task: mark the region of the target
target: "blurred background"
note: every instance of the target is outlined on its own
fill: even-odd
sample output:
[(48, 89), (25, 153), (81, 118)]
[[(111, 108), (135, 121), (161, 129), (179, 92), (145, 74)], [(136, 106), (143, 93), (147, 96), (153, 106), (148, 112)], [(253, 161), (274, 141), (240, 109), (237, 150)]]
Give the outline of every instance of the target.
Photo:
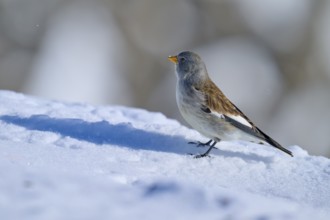
[(285, 146), (300, 145), (312, 154), (330, 156), (330, 1), (320, 0), (165, 0), (0, 0), (0, 89), (17, 91), (40, 97), (101, 105), (121, 105), (144, 108), (151, 111), (158, 111), (185, 124), (178, 111), (175, 100), (175, 88), (176, 78), (173, 64), (167, 61), (167, 56), (176, 54), (183, 50), (191, 50), (199, 53), (206, 63), (210, 75), (229, 98), (261, 128)]

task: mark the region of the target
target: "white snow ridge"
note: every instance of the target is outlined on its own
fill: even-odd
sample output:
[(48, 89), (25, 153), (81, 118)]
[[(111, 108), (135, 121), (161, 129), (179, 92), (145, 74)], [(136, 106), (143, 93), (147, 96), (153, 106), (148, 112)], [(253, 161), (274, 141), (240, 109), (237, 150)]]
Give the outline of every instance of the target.
[(113, 106), (98, 107), (82, 104), (42, 100), (7, 91), (0, 91), (0, 220), (59, 220), (77, 220), (142, 219), (147, 220), (192, 219), (251, 219), (255, 220), (282, 219), (330, 219), (330, 159), (312, 156), (298, 146), (288, 147), (296, 155), (292, 158), (271, 147), (243, 142), (222, 142), (217, 145), (218, 149), (213, 150), (210, 157), (194, 159), (192, 155), (206, 150), (186, 143), (190, 141), (208, 141), (195, 131), (182, 126), (174, 120), (168, 119), (159, 113), (151, 113), (144, 110)]

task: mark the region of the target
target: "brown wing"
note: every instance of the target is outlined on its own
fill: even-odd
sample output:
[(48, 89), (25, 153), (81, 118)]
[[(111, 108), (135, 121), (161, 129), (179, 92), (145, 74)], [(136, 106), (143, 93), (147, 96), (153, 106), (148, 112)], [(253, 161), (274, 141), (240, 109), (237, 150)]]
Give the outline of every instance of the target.
[[(278, 143), (262, 131), (256, 126), (254, 124), (240, 109), (231, 102), (215, 84), (211, 81), (208, 82), (212, 82), (206, 86), (205, 85), (200, 88), (205, 94), (205, 106), (210, 109), (210, 114), (212, 110), (221, 114), (225, 112), (227, 113), (222, 115), (224, 115), (225, 120), (237, 128), (268, 143), (278, 149), (292, 156), (292, 152), (284, 148)], [(230, 117), (226, 116), (226, 114), (230, 115), (239, 116), (243, 117), (251, 126), (251, 127), (245, 125), (234, 119)]]
[(234, 115), (239, 115), (239, 113), (235, 107), (230, 101), (215, 84), (211, 81), (208, 82), (211, 82), (206, 85), (206, 84), (203, 85), (201, 89), (205, 95), (205, 104), (212, 110), (220, 113), (223, 112), (227, 112)]

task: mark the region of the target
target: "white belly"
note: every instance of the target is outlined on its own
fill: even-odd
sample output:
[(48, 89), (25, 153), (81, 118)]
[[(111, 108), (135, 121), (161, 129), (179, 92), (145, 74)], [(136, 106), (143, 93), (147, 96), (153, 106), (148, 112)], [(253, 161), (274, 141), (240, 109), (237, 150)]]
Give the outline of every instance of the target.
[(198, 97), (191, 96), (187, 96), (187, 94), (183, 94), (177, 89), (176, 95), (177, 103), (179, 110), (183, 117), (192, 127), (203, 135), (207, 137), (215, 140), (216, 139), (227, 141), (234, 140), (242, 140), (251, 141), (257, 143), (261, 141), (257, 138), (245, 132), (240, 130), (229, 123), (222, 118), (209, 113), (206, 113), (201, 110), (201, 100), (198, 100)]

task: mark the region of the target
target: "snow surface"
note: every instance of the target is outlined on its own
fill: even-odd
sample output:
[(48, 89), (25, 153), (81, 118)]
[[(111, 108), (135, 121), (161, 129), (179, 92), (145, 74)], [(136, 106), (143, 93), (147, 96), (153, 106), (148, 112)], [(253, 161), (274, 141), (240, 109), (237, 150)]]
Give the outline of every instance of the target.
[(330, 160), (324, 157), (311, 156), (298, 146), (288, 147), (296, 156), (292, 158), (277, 150), (270, 147), (243, 142), (222, 142), (216, 146), (220, 149), (212, 151), (210, 158), (194, 159), (191, 155), (205, 150), (186, 143), (195, 140), (206, 141), (198, 132), (187, 128), (159, 113), (151, 113), (145, 110), (113, 106), (102, 106), (98, 107), (85, 104), (42, 100), (7, 91), (0, 91), (0, 220), (31, 219), (49, 220), (118, 219), (253, 219), (259, 220), (274, 219), (330, 219)]

